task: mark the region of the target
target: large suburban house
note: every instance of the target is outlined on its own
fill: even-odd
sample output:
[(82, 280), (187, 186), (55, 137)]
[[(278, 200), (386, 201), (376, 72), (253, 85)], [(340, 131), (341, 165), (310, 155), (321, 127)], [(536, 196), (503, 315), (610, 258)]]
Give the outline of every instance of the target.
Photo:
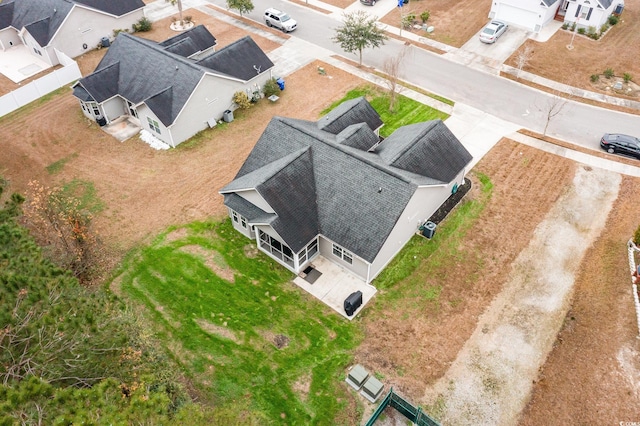
[(379, 116), (363, 97), (343, 103), (317, 122), (279, 117), (272, 119), (233, 181), (220, 190), (235, 229), (254, 240), (258, 248), (298, 275), (317, 256), (321, 256), (345, 268), (369, 283), (374, 279), (419, 229), (464, 181), (466, 169), (472, 159), (471, 155), (440, 119), (401, 127), (382, 141), (375, 132), (382, 124)]
[(234, 109), (233, 96), (235, 92), (244, 91), (250, 96), (261, 91), (264, 85), (272, 76), (273, 63), (248, 35), (218, 51), (214, 49), (215, 39), (204, 26), (198, 26), (160, 44), (125, 33), (119, 34), (93, 73), (81, 79), (73, 86), (74, 94), (79, 100), (85, 116), (103, 125), (123, 117), (133, 120), (137, 125), (149, 130), (152, 135), (173, 148), (200, 131), (215, 124), (223, 115), (225, 111)]
[(33, 55), (53, 66), (59, 63), (55, 49), (73, 58), (95, 48), (104, 37), (110, 38), (117, 29), (131, 30), (133, 24), (144, 16), (143, 9), (145, 5), (142, 0), (2, 0), (0, 4), (0, 53), (18, 45), (25, 45)]
[(607, 20), (610, 15), (620, 12), (624, 6), (624, 0), (493, 0), (488, 18), (502, 21), (538, 33), (546, 24), (555, 19), (571, 24), (575, 22), (577, 27), (593, 27), (598, 30)]

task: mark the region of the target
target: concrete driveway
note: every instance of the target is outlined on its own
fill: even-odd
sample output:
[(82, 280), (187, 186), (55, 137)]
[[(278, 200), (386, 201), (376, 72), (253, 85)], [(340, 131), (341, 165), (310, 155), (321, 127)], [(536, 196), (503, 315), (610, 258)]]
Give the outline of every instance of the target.
[(488, 44), (482, 43), (479, 39), (479, 35), (482, 29), (476, 34), (455, 53), (448, 53), (444, 56), (466, 65), (479, 65), (487, 71), (495, 74), (499, 73), (500, 67), (524, 42), (531, 34), (530, 32), (510, 25), (506, 32), (493, 44)]

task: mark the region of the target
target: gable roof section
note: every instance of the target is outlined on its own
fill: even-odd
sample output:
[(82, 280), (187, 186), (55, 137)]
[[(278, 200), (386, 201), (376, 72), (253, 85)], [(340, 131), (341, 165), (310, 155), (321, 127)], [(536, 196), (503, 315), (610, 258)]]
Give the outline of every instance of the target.
[(184, 57), (188, 57), (199, 52), (204, 51), (216, 45), (216, 38), (202, 25), (198, 25), (193, 28), (159, 43), (160, 46), (164, 46), (166, 50)]
[(40, 46), (46, 46), (50, 40), (53, 33), (51, 26), (51, 19), (47, 17), (41, 20), (28, 24), (24, 27)]
[(548, 7), (556, 3), (559, 0), (542, 0), (542, 3)]
[(375, 133), (371, 132), (366, 123), (352, 124), (336, 135), (336, 142), (348, 146), (364, 151), (367, 151), (379, 143), (379, 139)]
[(598, 2), (605, 10), (609, 8), (613, 2), (613, 0), (597, 0)]
[(144, 7), (145, 5), (142, 0), (74, 0), (75, 3), (87, 6), (94, 9), (116, 16), (121, 16)]
[(323, 117), (317, 122), (320, 129), (329, 132), (333, 134), (337, 134), (341, 132), (350, 125), (357, 123), (366, 123), (370, 129), (374, 131), (384, 124), (373, 107), (368, 103), (364, 97), (360, 97), (343, 102)]
[[(77, 82), (99, 103), (117, 94), (135, 104), (150, 100), (148, 105), (165, 126), (171, 125), (177, 116), (206, 71), (191, 61), (166, 51), (156, 43), (121, 32), (116, 38), (94, 72)], [(117, 73), (114, 68), (117, 63)], [(165, 92), (171, 87), (171, 92)]]
[(229, 76), (246, 82), (250, 80), (273, 67), (273, 63), (256, 43), (252, 40), (250, 36), (246, 36), (196, 62), (198, 64), (221, 74)]
[(0, 30), (3, 29), (8, 28), (12, 23), (14, 12), (14, 0), (5, 1), (0, 2)]
[(5, 0), (0, 3), (0, 30), (11, 26), (18, 31), (25, 27), (41, 46), (47, 46), (58, 29), (76, 4), (87, 6), (98, 11), (116, 16), (121, 16), (144, 7), (143, 0), (24, 0)]
[(118, 94), (118, 84), (120, 77), (120, 62), (115, 62), (99, 70), (80, 80), (73, 86), (74, 90), (74, 95), (82, 100), (89, 99), (98, 102), (102, 102)]
[(41, 46), (47, 46), (53, 36), (73, 7), (73, 2), (62, 0), (14, 0), (9, 2), (14, 6), (5, 5), (2, 1), (2, 7), (8, 7), (12, 8), (12, 15), (9, 26), (13, 27), (18, 31), (25, 27)]
[(376, 150), (385, 161), (390, 165), (418, 175), (432, 178), (445, 183), (452, 181), (462, 168), (472, 160), (471, 154), (459, 143), (452, 143), (453, 140), (457, 140), (453, 134), (441, 120), (434, 120), (405, 126), (398, 129), (378, 146)]

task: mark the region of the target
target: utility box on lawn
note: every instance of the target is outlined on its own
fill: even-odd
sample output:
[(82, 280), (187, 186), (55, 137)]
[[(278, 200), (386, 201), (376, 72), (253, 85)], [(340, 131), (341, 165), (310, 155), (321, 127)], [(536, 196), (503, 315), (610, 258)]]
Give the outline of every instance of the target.
[(229, 110), (225, 110), (223, 114), (223, 120), (227, 123), (229, 123), (233, 121), (234, 119), (233, 111)]

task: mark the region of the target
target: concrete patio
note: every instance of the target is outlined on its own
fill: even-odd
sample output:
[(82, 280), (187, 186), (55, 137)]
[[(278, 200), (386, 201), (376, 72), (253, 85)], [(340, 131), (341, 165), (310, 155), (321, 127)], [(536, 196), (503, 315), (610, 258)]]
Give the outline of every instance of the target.
[(141, 127), (137, 119), (130, 116), (123, 115), (110, 123), (102, 127), (104, 131), (118, 140), (122, 142), (132, 137), (140, 132)]
[(0, 72), (15, 83), (18, 83), (51, 67), (49, 64), (31, 54), (28, 47), (24, 45), (16, 45), (4, 51), (0, 51)]
[[(373, 297), (377, 291), (376, 288), (367, 283), (362, 279), (354, 275), (323, 257), (319, 256), (312, 261), (313, 268), (321, 274), (312, 284), (301, 276), (298, 276), (292, 281), (297, 285), (321, 301), (347, 319), (351, 320), (356, 317), (359, 313)], [(343, 306), (344, 300), (352, 293), (358, 291), (362, 291), (362, 304), (354, 313), (351, 317), (347, 316)]]

